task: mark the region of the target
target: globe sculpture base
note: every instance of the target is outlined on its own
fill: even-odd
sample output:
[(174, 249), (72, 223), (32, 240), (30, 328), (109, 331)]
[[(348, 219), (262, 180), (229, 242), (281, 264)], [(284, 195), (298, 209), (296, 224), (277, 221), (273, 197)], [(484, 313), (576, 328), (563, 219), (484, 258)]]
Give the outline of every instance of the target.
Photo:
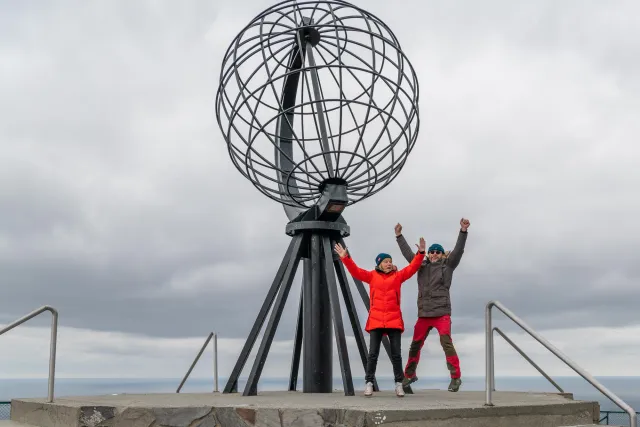
[[(336, 341), (345, 395), (354, 394), (339, 295), (341, 291), (363, 365), (367, 362), (367, 348), (343, 265), (334, 253), (333, 246), (349, 235), (349, 228), (342, 216), (345, 208), (373, 195), (388, 185), (399, 173), (416, 141), (419, 128), (418, 79), (396, 37), (384, 22), (370, 13), (343, 0), (283, 0), (260, 13), (236, 36), (225, 54), (220, 73), (220, 84), (216, 99), (216, 117), (236, 169), (265, 195), (282, 204), (289, 221), (286, 230), (291, 242), (224, 390), (228, 393), (237, 391), (239, 377), (267, 317), (268, 322), (243, 395), (254, 395), (299, 264), (302, 259), (304, 276), (299, 306), (289, 389), (296, 390), (301, 353), (305, 356), (302, 365), (303, 393), (332, 393), (333, 336)], [(356, 286), (365, 306), (369, 309), (369, 295), (363, 284), (356, 280)], [(390, 346), (386, 336), (382, 343), (389, 354)]]
[[(304, 353), (303, 370), (303, 393), (331, 393), (333, 389), (333, 359), (332, 330), (335, 334), (344, 392), (348, 396), (355, 395), (338, 293), (339, 286), (354, 334), (361, 361), (366, 370), (368, 350), (344, 267), (333, 249), (336, 242), (345, 246), (343, 238), (349, 236), (349, 227), (341, 216), (334, 222), (309, 220), (308, 216), (303, 215), (287, 224), (286, 231), (292, 238), (287, 250), (243, 348), (225, 387), (223, 393), (237, 392), (238, 379), (273, 304), (270, 317), (243, 393), (244, 397), (257, 395), (257, 386), (300, 261), (303, 260), (303, 281), (298, 313), (288, 391), (297, 391), (300, 356)], [(363, 283), (354, 279), (359, 295), (369, 311), (369, 295)], [(382, 341), (386, 352), (390, 357), (390, 344), (386, 335)], [(380, 390), (375, 380), (373, 390)], [(405, 391), (412, 394), (411, 388), (407, 387)]]

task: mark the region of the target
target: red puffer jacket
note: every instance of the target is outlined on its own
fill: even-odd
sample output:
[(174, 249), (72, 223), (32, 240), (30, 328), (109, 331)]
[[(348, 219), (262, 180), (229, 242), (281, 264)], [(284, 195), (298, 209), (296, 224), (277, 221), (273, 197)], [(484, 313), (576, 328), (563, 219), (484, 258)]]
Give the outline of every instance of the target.
[(418, 271), (425, 256), (425, 253), (417, 253), (409, 265), (401, 270), (388, 273), (384, 273), (378, 270), (369, 271), (359, 268), (349, 255), (341, 259), (343, 263), (350, 273), (354, 278), (370, 285), (370, 308), (365, 330), (369, 332), (374, 329), (385, 328), (405, 330), (400, 306), (401, 298), (401, 285)]

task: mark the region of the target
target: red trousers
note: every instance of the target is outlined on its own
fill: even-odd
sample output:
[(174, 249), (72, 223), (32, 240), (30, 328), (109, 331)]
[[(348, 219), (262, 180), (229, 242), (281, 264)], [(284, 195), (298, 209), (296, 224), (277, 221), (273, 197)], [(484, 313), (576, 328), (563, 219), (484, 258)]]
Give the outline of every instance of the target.
[(459, 359), (451, 338), (451, 319), (449, 315), (437, 317), (419, 317), (415, 325), (413, 337), (409, 352), (409, 357), (405, 369), (405, 377), (412, 378), (416, 375), (416, 369), (419, 362), (421, 350), (428, 335), (431, 329), (435, 328), (438, 332), (440, 336), (440, 342), (445, 353), (447, 368), (449, 369), (451, 378), (460, 378), (461, 376)]

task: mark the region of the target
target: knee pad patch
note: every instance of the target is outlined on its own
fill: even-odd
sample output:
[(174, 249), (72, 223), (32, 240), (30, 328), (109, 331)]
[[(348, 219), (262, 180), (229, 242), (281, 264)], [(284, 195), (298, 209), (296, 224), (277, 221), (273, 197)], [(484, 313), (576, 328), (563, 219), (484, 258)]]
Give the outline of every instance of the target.
[(453, 356), (457, 355), (456, 351), (454, 346), (450, 335), (442, 335), (441, 334), (440, 339), (441, 344), (446, 356)]

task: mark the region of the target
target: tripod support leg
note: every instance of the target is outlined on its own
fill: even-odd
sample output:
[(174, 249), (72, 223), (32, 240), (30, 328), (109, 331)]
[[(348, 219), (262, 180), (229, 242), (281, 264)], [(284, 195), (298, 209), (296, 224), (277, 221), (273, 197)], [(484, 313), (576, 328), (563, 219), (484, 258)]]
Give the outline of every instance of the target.
[(263, 325), (267, 315), (279, 290), (285, 271), (293, 254), (299, 252), (299, 243), (294, 239), (292, 239), (280, 265), (265, 299), (243, 348), (224, 389), (222, 393), (228, 393), (237, 392), (237, 382), (240, 375), (252, 350), (258, 335)]
[[(364, 304), (368, 312), (370, 309), (370, 305), (369, 296), (365, 288), (363, 283), (359, 280), (353, 278), (357, 289), (360, 294)], [(390, 344), (388, 336), (383, 336), (382, 343), (389, 358), (391, 358), (391, 351)], [(413, 394), (411, 386), (404, 387), (404, 391), (409, 394)], [(346, 244), (342, 238), (339, 238), (339, 242), (343, 248), (347, 248)]]
[(300, 234), (293, 237), (292, 241), (293, 247), (291, 251), (291, 255), (282, 279), (282, 284), (277, 297), (259, 349), (246, 385), (243, 396), (257, 395), (257, 385), (271, 345), (289, 293), (300, 259), (302, 242), (304, 239), (304, 235)]
[(343, 383), (344, 392), (346, 396), (353, 396), (354, 392), (353, 383), (342, 319), (341, 309), (333, 265), (333, 257), (330, 240), (328, 236), (323, 236), (322, 244), (324, 251), (324, 272), (329, 292), (334, 327)]
[[(334, 266), (342, 292), (346, 307), (350, 320), (356, 342), (363, 366), (366, 372), (368, 356), (368, 352), (365, 340), (359, 320), (355, 304), (352, 296), (347, 277), (343, 264), (338, 260), (334, 260)], [(379, 391), (377, 381), (374, 377), (373, 386), (375, 392)]]
[[(303, 322), (304, 300), (304, 282), (307, 278), (303, 278), (303, 285), (301, 290), (297, 322), (295, 334), (293, 355), (291, 367), (289, 387), (289, 391), (296, 391), (298, 378), (300, 358), (301, 354), (303, 334)], [(304, 263), (307, 263), (305, 259)]]

